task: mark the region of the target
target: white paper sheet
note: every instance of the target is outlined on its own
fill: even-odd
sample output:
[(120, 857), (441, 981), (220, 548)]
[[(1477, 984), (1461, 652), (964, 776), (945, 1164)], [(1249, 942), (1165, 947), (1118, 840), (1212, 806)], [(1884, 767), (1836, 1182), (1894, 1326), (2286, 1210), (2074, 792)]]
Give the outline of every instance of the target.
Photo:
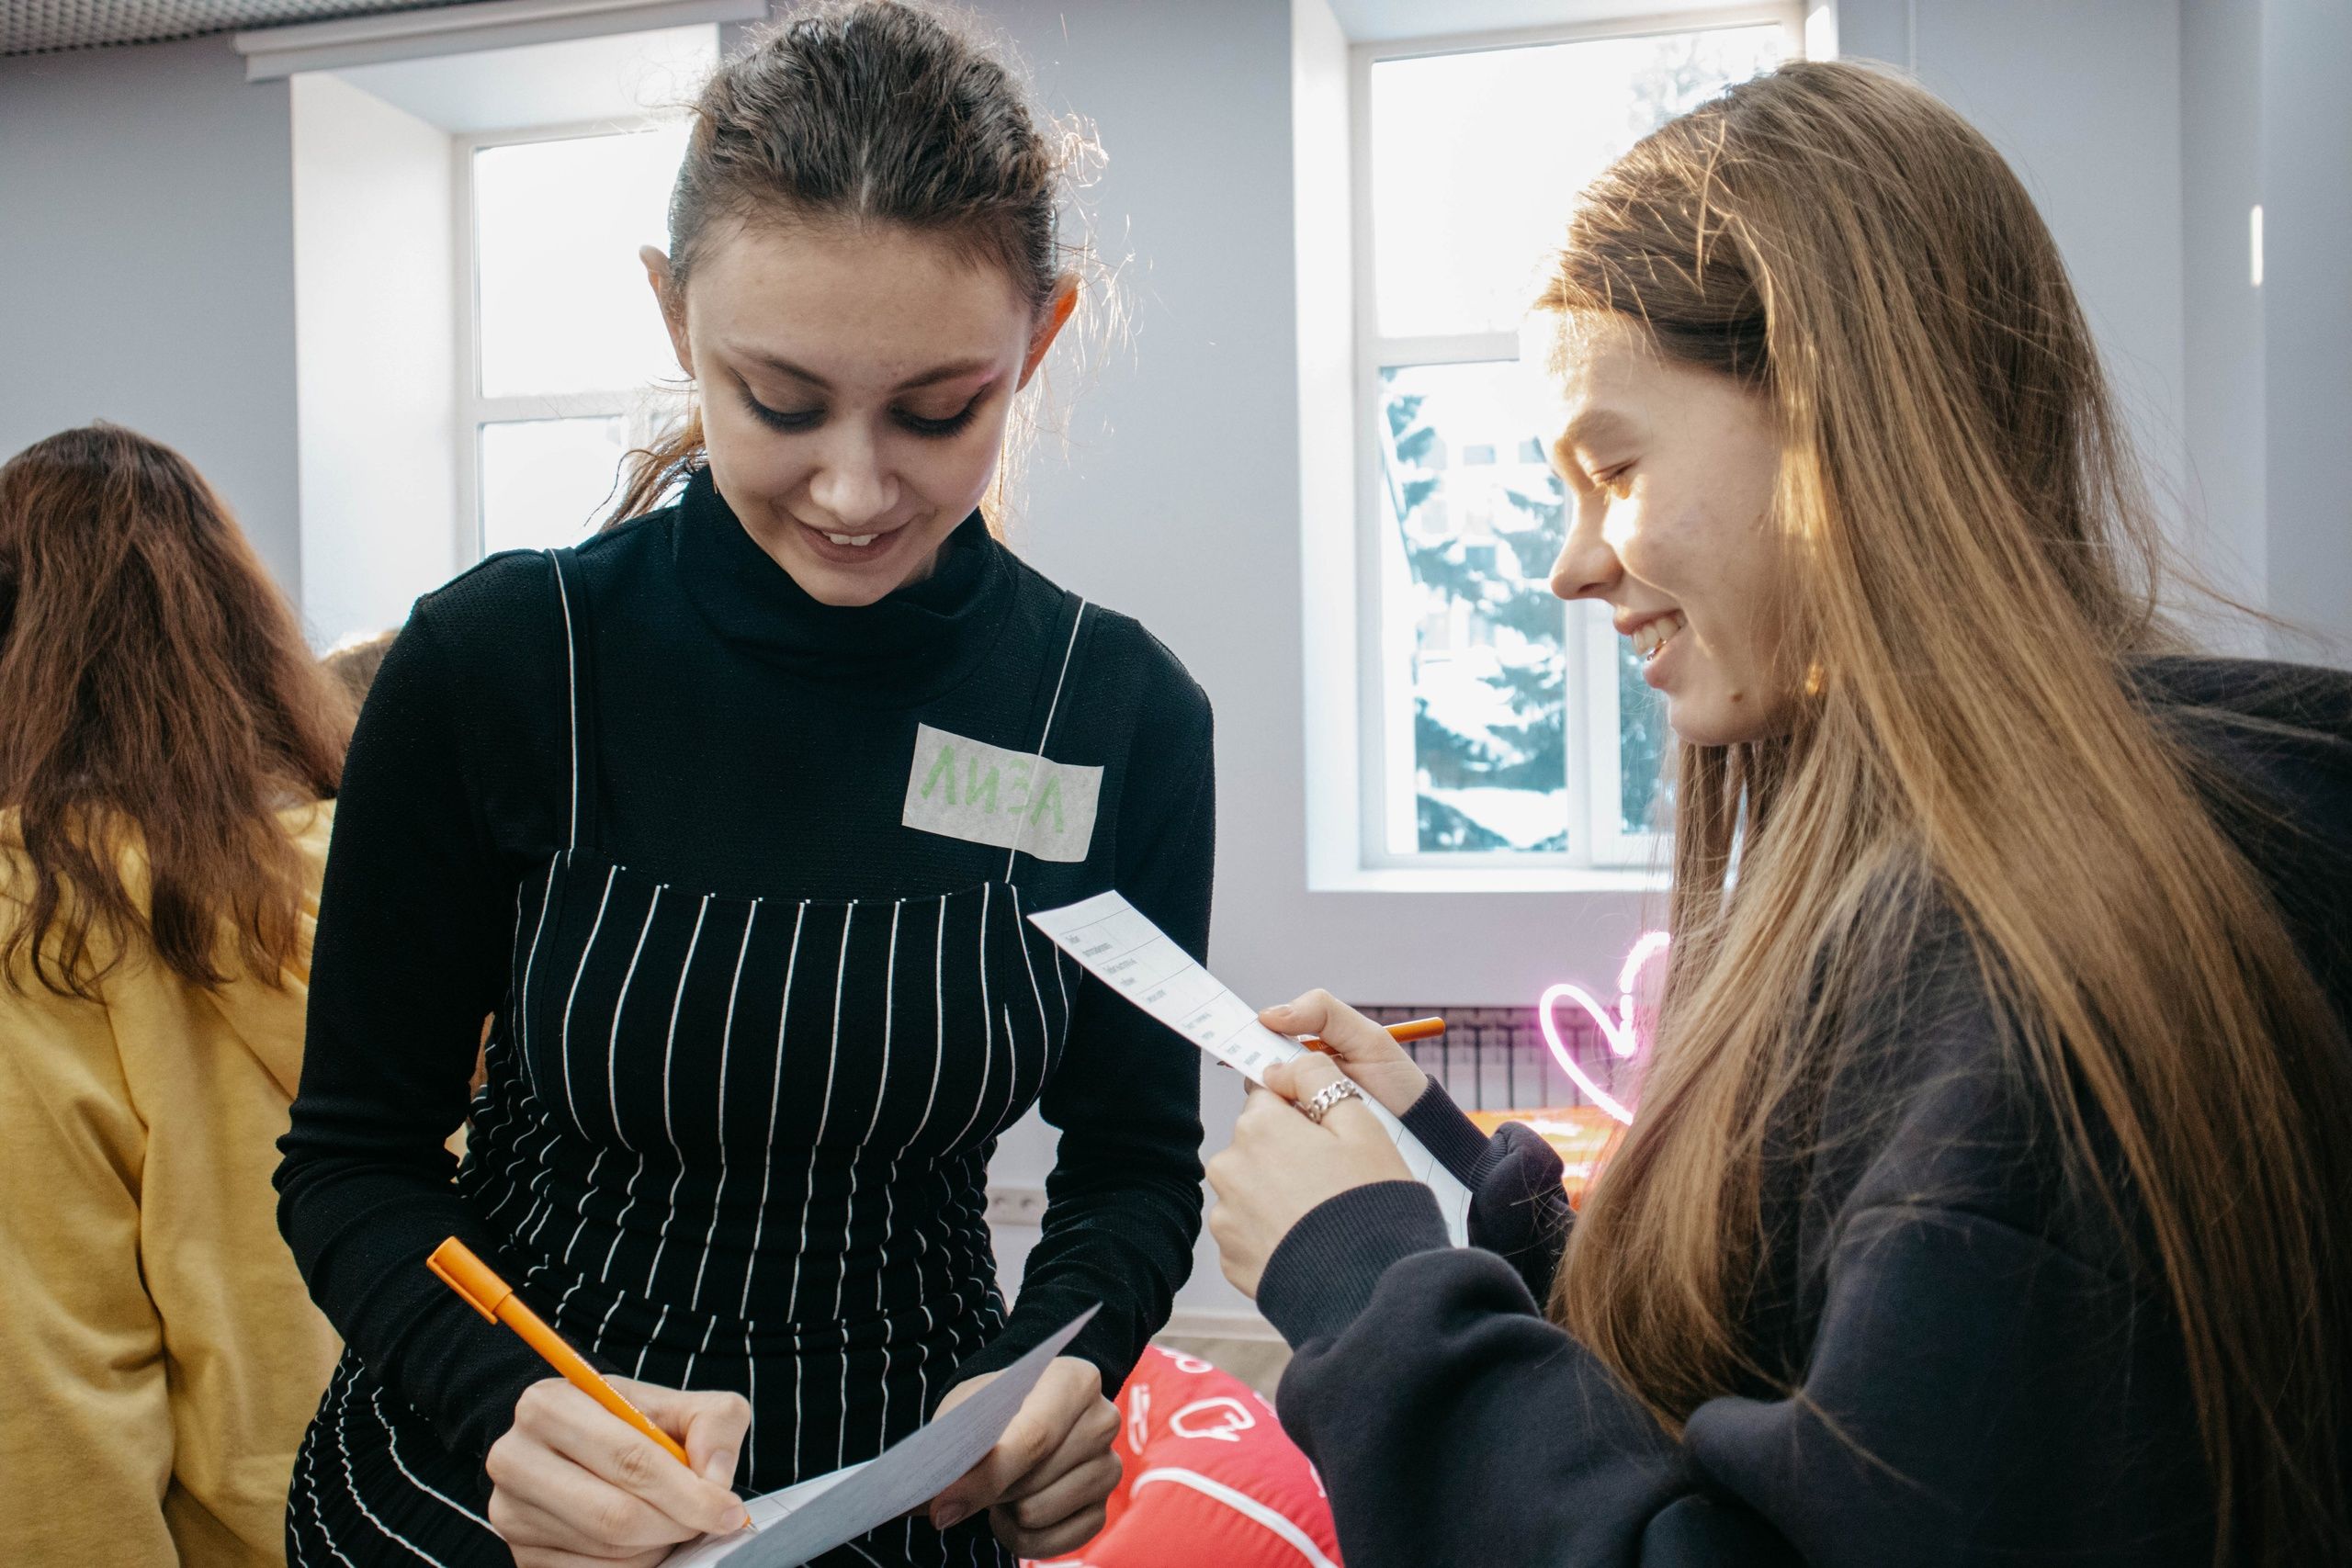
[[(1265, 1067), (1305, 1053), (1306, 1047), (1264, 1027), (1253, 1010), (1204, 969), (1121, 895), (1114, 890), (1065, 908), (1031, 914), (1030, 919), (1088, 969), (1148, 1012), (1217, 1059), (1261, 1084)], [(1465, 1246), (1470, 1193), (1396, 1118), (1367, 1093), (1362, 1101), (1394, 1140), (1410, 1173), (1434, 1191), (1453, 1245)]]
[(995, 1445), (1047, 1367), (1100, 1308), (1091, 1306), (958, 1404), (871, 1460), (748, 1501), (752, 1528), (726, 1537), (707, 1537), (683, 1545), (663, 1561), (662, 1568), (707, 1568), (723, 1562), (727, 1568), (797, 1568), (802, 1563), (921, 1506), (975, 1466)]

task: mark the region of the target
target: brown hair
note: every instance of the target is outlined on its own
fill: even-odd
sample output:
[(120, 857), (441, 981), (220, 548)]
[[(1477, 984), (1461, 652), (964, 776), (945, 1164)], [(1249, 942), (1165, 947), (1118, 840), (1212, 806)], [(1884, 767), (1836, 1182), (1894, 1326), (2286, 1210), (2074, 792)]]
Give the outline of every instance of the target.
[(301, 891), (298, 855), (274, 810), (335, 794), (350, 728), (349, 706), (311, 659), (293, 613), (214, 491), (180, 454), (132, 432), (102, 423), (45, 438), (0, 467), (0, 808), (17, 812), (31, 886), (7, 889), (24, 909), (0, 941), (0, 962), (14, 987), (20, 953), (44, 986), (62, 994), (92, 997), (106, 966), (93, 963), (92, 933), (148, 940), (162, 964), (197, 986), (223, 984), (222, 932), (232, 931), (243, 971), (274, 983), (297, 940)]
[[(886, 224), (946, 238), (974, 262), (1001, 268), (1040, 318), (1051, 307), (1065, 253), (1057, 234), (1057, 211), (1070, 169), (1094, 148), (1075, 126), (1038, 128), (1015, 76), (999, 58), (933, 12), (894, 0), (812, 6), (755, 33), (750, 44), (721, 64), (693, 106), (694, 125), (669, 207), (670, 290), (682, 291), (718, 220), (756, 224)], [(673, 433), (633, 455), (629, 476), (606, 526), (647, 511), (703, 462), (704, 438), (698, 408)]]
[[(2220, 1519), (2215, 1557), (2270, 1563), (2334, 1560), (2347, 1536), (2335, 1427), (2346, 1360), (2346, 1127), (2352, 1119), (2342, 1030), (2254, 874), (2200, 802), (2193, 767), (2128, 696), (2125, 660), (2167, 640), (2154, 610), (2160, 553), (2085, 324), (2056, 248), (2021, 185), (1984, 138), (1922, 89), (1853, 64), (1796, 63), (1738, 86), (1643, 141), (1581, 197), (1543, 309), (1632, 319), (1668, 359), (1731, 376), (1770, 400), (1783, 434), (1772, 521), (1798, 566), (1792, 635), (1808, 697), (1794, 735), (1759, 745), (1679, 748), (1669, 969), (1657, 1050), (1639, 1115), (1580, 1214), (1551, 1307), (1672, 1428), (1702, 1401), (1760, 1374), (1737, 1324), (1759, 1266), (1764, 1127), (1817, 1082), (1831, 1043), (1821, 1012), (1903, 962), (1909, 936), (1872, 930), (1889, 887), (1954, 908), (2009, 1021), (2009, 1070), (2058, 1120), (2069, 1178), (2119, 1216), (2136, 1212), (2179, 1329)], [(2121, 1166), (2101, 1165), (2102, 1126)]]
[(397, 628), (381, 631), (332, 649), (319, 660), (322, 671), (335, 681), (347, 696), (355, 711), (362, 706), (390, 650), (399, 635)]

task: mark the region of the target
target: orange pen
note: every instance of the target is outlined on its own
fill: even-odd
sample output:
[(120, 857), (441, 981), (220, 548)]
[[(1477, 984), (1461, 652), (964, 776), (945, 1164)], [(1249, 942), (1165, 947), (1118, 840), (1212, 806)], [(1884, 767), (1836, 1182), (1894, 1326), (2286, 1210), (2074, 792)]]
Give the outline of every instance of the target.
[(660, 1445), (682, 1464), (691, 1464), (684, 1449), (632, 1404), (515, 1294), (510, 1286), (456, 1236), (439, 1245), (426, 1261), (428, 1269), (486, 1318), (507, 1325), (568, 1381), (616, 1416)]
[[(1429, 1017), (1385, 1026), (1386, 1032), (1400, 1044), (1438, 1037), (1445, 1033), (1447, 1027), (1445, 1021), (1439, 1017)], [(1337, 1055), (1338, 1052), (1317, 1036), (1301, 1037), (1299, 1043), (1309, 1049), (1329, 1055)]]

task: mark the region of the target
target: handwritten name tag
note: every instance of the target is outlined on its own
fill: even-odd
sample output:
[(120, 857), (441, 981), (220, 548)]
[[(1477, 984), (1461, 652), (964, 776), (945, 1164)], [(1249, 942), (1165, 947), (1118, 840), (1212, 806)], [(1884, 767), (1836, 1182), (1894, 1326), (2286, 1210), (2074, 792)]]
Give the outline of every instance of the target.
[(1094, 827), (1103, 768), (1063, 763), (978, 741), (922, 724), (919, 728), (902, 817), (904, 826), (944, 836), (1023, 852), (1046, 862), (1076, 863), (1087, 859)]

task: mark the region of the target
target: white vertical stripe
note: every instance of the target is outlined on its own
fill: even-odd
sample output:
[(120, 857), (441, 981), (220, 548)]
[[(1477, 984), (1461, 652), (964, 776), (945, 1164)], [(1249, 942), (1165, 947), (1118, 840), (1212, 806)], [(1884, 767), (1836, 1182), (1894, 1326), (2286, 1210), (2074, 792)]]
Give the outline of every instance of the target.
[(305, 1472), (311, 1493), (311, 1510), (321, 1540), (338, 1561), (352, 1568), (357, 1567), (335, 1544), (323, 1518), (317, 1473), (320, 1446), (324, 1439), (315, 1416), (304, 1446)]
[(568, 592), (558, 554), (551, 549), (547, 552), (555, 573), (564, 624), (571, 761), (570, 818), (567, 832), (567, 849), (577, 849), (582, 779), (579, 715), (579, 695), (576, 662), (576, 641)]
[(763, 1146), (763, 1170), (743, 1290), (738, 1311), (739, 1319), (748, 1317), (748, 1303), (755, 1273), (759, 1246), (763, 1232), (764, 1212), (772, 1177), (775, 1123), (780, 1098), (781, 1075), (798, 947), (808, 907), (803, 903), (797, 911), (781, 1002), (766, 1137)]
[(711, 897), (705, 893), (700, 901), (687, 952), (683, 961), (665, 1041), (662, 1066), (662, 1104), (664, 1134), (672, 1148), (676, 1168), (669, 1193), (653, 1258), (647, 1272), (644, 1292), (650, 1296), (677, 1208), (676, 1199), (685, 1168), (683, 1152), (676, 1139), (672, 1113), (672, 1066), (678, 1019)]
[(621, 1302), (621, 1292), (615, 1292), (608, 1304), (606, 1312), (600, 1320), (591, 1344), (591, 1355), (600, 1353), (603, 1340)]
[(973, 1098), (972, 1110), (966, 1123), (954, 1141), (954, 1145), (960, 1145), (976, 1122), (987, 1091), (992, 1063), (994, 1038), (994, 1020), (991, 1014), (988, 990), (987, 939), (989, 921), (989, 900), (994, 884), (982, 883), (981, 886), (978, 971), (981, 998), (981, 1019), (984, 1033), (980, 1079)]
[(595, 1178), (607, 1150), (599, 1147), (583, 1183), (582, 1212), (571, 1237), (566, 1246), (561, 1261), (566, 1268), (570, 1267), (571, 1252), (587, 1220), (587, 1196), (595, 1191)]
[[(930, 1411), (928, 1367), (930, 1357), (930, 1340), (933, 1328), (929, 1303), (919, 1303), (924, 1324), (923, 1332), (918, 1342), (919, 1358), (917, 1371), (920, 1384), (919, 1411)], [(915, 1541), (914, 1517), (910, 1514), (907, 1519), (906, 1553), (910, 1562), (913, 1561)], [(919, 1239), (923, 1234), (918, 1230)]]
[[(1020, 1103), (1019, 1077), (1018, 1038), (1009, 1006), (1004, 1006), (1001, 1010), (1009, 1058), (1006, 1105), (993, 1124), (993, 1129), (1001, 1129), (1016, 1117), (1015, 1106)], [(1043, 1080), (1043, 1060), (1041, 1041), (1040, 1084)]]
[[(834, 993), (825, 1084), (820, 1101), (820, 1119), (810, 1143), (808, 1167), (804, 1184), (804, 1204), (786, 1312), (787, 1321), (798, 1324), (797, 1296), (803, 1265), (808, 1253), (808, 1230), (813, 1206), (819, 1155), (827, 1127), (840, 1053), (840, 1032), (847, 959), (853, 930), (856, 901), (853, 899), (844, 910)], [(797, 1466), (804, 1425), (804, 1357), (796, 1350), (791, 1362), (794, 1370), (794, 1464)]]
[[(526, 1045), (530, 1017), (531, 978), (551, 907), (556, 876), (562, 857), (549, 856), (547, 882), (523, 970), (522, 989), (517, 997), (514, 1035), (519, 1050)], [(531, 1065), (526, 1054), (521, 1061), (526, 1074)]]
[(900, 1154), (910, 1152), (926, 1128), (935, 1102), (944, 1064), (944, 932), (948, 898), (943, 897), (937, 903), (937, 931), (934, 961), (934, 1066), (925, 1104), (913, 1133), (900, 1147)]
[[(858, 1168), (882, 1122), (882, 1101), (889, 1091), (889, 1033), (899, 1002), (899, 919), (906, 910), (906, 899), (889, 907), (889, 957), (882, 967), (882, 1067), (875, 1077), (875, 1110), (865, 1121), (865, 1137), (858, 1141), (858, 1151), (849, 1163), (849, 1215), (856, 1219)], [(888, 1184), (882, 1188), (882, 1245), (875, 1257), (875, 1316), (882, 1316), (882, 1274), (889, 1264), (889, 1221), (892, 1215)], [(838, 1471), (846, 1461), (849, 1438), (849, 1355), (845, 1346), (842, 1359), (842, 1422), (831, 1465)], [(882, 1319), (882, 1446), (889, 1447), (889, 1319)], [(842, 1284), (832, 1292), (832, 1316), (842, 1317), (842, 1288), (849, 1287), (849, 1252), (842, 1247)]]
[(639, 1349), (631, 1376), (639, 1381), (643, 1381), (646, 1358), (654, 1343), (659, 1340), (670, 1308), (666, 1302), (662, 1307), (655, 1325)]
[(736, 1004), (745, 957), (761, 903), (754, 898), (747, 915), (729, 991), (723, 1026), (717, 1100), (717, 1138), (719, 1153), (719, 1173), (711, 1201), (711, 1220), (690, 1300), (690, 1310), (700, 1311), (699, 1301), (723, 1203), (728, 1170), (728, 1153), (729, 1145), (724, 1120), (728, 1064)]
[[(1013, 928), (1020, 943), (1037, 1007), (1040, 1024), (1038, 1077), (1035, 1094), (1042, 1094), (1050, 1062), (1053, 1033), (1035, 972), (1030, 948), (1030, 927), (1023, 913), (1018, 886), (1012, 889), (1014, 910)], [(1011, 1025), (1008, 1016), (1007, 1026), (1010, 1034)]]
[(701, 1345), (690, 1354), (684, 1369), (680, 1377), (679, 1387), (684, 1388), (692, 1388), (695, 1364), (701, 1355), (707, 1352), (718, 1321), (717, 1315), (713, 1315), (706, 1319), (706, 1330)]
[(634, 1206), (634, 1190), (646, 1167), (643, 1152), (635, 1148), (620, 1124), (616, 1079), (617, 1036), (627, 1000), (664, 886), (657, 885), (649, 902), (648, 911), (624, 976), (624, 979), (613, 1009), (608, 1038), (607, 1101), (616, 1138), (625, 1147), (637, 1154), (637, 1165), (626, 1187), (624, 1206), (613, 1223), (613, 1235), (599, 1277), (600, 1286), (607, 1282), (612, 1264), (625, 1231), (626, 1215)]
[(757, 1444), (760, 1434), (756, 1384), (757, 1359), (748, 1312), (748, 1301), (756, 1277), (760, 1240), (763, 1233), (765, 1208), (772, 1178), (775, 1126), (792, 987), (797, 969), (797, 950), (808, 908), (803, 903), (797, 911), (781, 1000), (766, 1136), (763, 1147), (763, 1175), (752, 1240), (745, 1262), (744, 1286), (737, 1315), (743, 1322), (748, 1385), (747, 1399), (753, 1410), (744, 1449), (747, 1470), (756, 1471)]
[[(1040, 771), (1058, 705), (1087, 605), (1082, 599), (1072, 619), (1071, 632), (1048, 711), (1033, 759), (1031, 776), (1035, 780)], [(1031, 819), (1025, 813), (1016, 831), (1014, 843), (1008, 854), (1005, 879), (1010, 881), (1013, 874), (1021, 845)]]
[(560, 1030), (560, 1047), (567, 1101), (575, 1126), (584, 1134), (585, 1129), (581, 1121), (572, 1087), (569, 1034), (573, 1005), (606, 909), (616, 867), (608, 865), (606, 877), (592, 929), (582, 950), (573, 982), (568, 991), (564, 1012)]
[(799, 1235), (787, 1298), (786, 1320), (798, 1323), (797, 1299), (803, 1263), (807, 1255), (808, 1228), (813, 1204), (816, 1169), (820, 1145), (829, 1123), (831, 1101), (839, 1061), (841, 1016), (847, 960), (856, 904), (853, 899), (844, 911), (834, 992), (825, 1081), (820, 1101), (820, 1118), (809, 1145), (808, 1168), (804, 1183), (804, 1201)]
[[(521, 988), (516, 996), (512, 1033), (518, 1068), (517, 1078), (535, 1087), (536, 1082), (526, 1043), (527, 1021), (531, 1012), (530, 980), (551, 903), (559, 860), (551, 856), (548, 862), (548, 879), (532, 940), (523, 966)], [(515, 1168), (520, 1164), (528, 1131), (517, 1136), (503, 1179), (507, 1189), (483, 1217), (485, 1224), (522, 1189), (514, 1181)]]

